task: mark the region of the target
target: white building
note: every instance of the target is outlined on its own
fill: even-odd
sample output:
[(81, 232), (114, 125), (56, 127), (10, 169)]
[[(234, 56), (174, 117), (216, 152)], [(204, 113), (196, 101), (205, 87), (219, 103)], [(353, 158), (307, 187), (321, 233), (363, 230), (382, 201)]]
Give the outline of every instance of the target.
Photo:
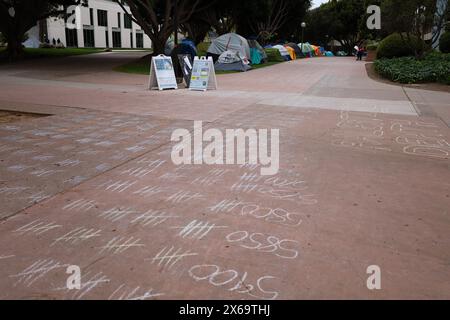
[[(28, 31), (28, 40), (23, 44), (27, 47), (37, 47), (48, 39), (50, 44), (59, 39), (62, 44), (67, 47), (92, 48), (143, 48), (147, 49), (151, 48), (151, 41), (145, 33), (126, 15), (118, 4), (111, 0), (88, 0), (88, 7), (79, 7), (71, 12), (68, 19), (56, 18), (49, 18), (40, 22), (34, 27)], [(66, 24), (71, 20), (78, 27), (72, 28)], [(78, 20), (69, 18), (78, 16)], [(79, 14), (76, 15), (77, 10)]]

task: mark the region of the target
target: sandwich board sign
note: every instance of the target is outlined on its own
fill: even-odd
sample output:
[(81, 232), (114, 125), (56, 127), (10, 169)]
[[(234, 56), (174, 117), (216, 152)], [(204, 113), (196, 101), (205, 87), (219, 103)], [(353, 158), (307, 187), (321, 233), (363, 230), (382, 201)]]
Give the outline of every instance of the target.
[(156, 89), (160, 90), (171, 89), (178, 89), (178, 87), (174, 71), (173, 63), (171, 57), (163, 55), (159, 55), (152, 58), (151, 64), (149, 84), (149, 89), (152, 90)]
[(190, 81), (192, 72), (192, 60), (191, 55), (181, 54), (179, 54), (178, 57), (181, 69), (183, 74), (183, 78), (185, 82), (187, 87), (191, 86), (190, 85)]
[(208, 59), (205, 57), (195, 57), (194, 60), (192, 72), (189, 89), (197, 91), (216, 90), (217, 88), (217, 82), (214, 65), (212, 57), (208, 57)]

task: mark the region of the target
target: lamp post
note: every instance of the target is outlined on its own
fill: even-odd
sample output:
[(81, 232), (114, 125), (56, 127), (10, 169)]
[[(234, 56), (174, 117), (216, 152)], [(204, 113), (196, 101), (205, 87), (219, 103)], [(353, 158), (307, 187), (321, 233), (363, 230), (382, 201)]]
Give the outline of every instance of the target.
[(179, 1), (175, 0), (174, 7), (174, 45), (177, 46), (178, 44), (178, 2)]
[(306, 27), (306, 23), (304, 22), (301, 23), (302, 33), (302, 47), (301, 49), (303, 53), (304, 47), (304, 30)]

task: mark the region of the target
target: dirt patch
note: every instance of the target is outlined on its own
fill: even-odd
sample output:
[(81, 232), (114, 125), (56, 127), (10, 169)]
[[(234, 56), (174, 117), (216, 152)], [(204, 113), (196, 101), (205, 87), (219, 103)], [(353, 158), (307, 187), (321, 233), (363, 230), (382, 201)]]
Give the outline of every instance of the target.
[(450, 92), (450, 86), (442, 84), (436, 83), (431, 83), (409, 84), (403, 84), (391, 81), (379, 75), (375, 70), (373, 63), (367, 63), (365, 65), (368, 76), (373, 80), (384, 83), (404, 87), (418, 89), (434, 91), (446, 92)]
[(17, 112), (15, 111), (10, 111), (0, 110), (0, 124), (7, 123), (9, 123), (21, 121), (29, 119), (37, 118), (47, 116), (49, 115), (36, 114), (30, 113)]

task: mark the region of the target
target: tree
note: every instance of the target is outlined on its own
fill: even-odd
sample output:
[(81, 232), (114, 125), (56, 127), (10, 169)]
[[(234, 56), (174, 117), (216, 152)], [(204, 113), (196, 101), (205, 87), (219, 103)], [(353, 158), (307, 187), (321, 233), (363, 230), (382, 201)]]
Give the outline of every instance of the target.
[(196, 43), (202, 42), (208, 31), (213, 30), (219, 35), (221, 35), (232, 32), (235, 27), (237, 19), (237, 15), (241, 1), (239, 0), (230, 0), (226, 1), (217, 1), (214, 6), (209, 6), (194, 13), (192, 17), (185, 23), (181, 25), (181, 30), (191, 39)]
[(361, 38), (360, 28), (366, 12), (365, 0), (333, 0), (311, 11), (308, 19), (307, 28), (307, 33), (308, 37), (312, 34), (316, 42), (321, 43), (324, 41), (334, 40), (338, 41), (347, 52), (352, 52), (354, 45), (359, 43)]
[(66, 13), (64, 8), (71, 5), (86, 5), (88, 0), (0, 0), (0, 31), (3, 35), (7, 43), (7, 54), (10, 60), (15, 60), (21, 58), (24, 52), (22, 44), (26, 33), (29, 29), (36, 25), (38, 21), (53, 16), (60, 16)]
[(286, 23), (283, 23), (278, 32), (279, 37), (296, 43), (300, 42), (302, 33), (301, 23), (305, 22), (305, 18), (307, 11), (311, 6), (311, 0), (306, 0), (304, 1), (290, 1), (289, 6), (288, 13), (285, 20)]
[[(196, 12), (204, 10), (208, 7), (213, 5), (215, 1), (195, 0), (114, 0), (121, 6), (125, 13), (129, 15), (144, 31), (152, 41), (153, 47), (153, 55), (164, 53), (165, 44), (176, 27), (188, 23)], [(125, 2), (128, 6), (127, 8), (122, 2)]]
[(436, 0), (410, 0), (406, 1), (402, 0), (384, 0), (382, 6), (382, 19), (383, 27), (390, 33), (398, 32), (405, 43), (412, 49), (418, 59), (422, 58), (427, 49), (425, 42), (425, 35), (431, 31), (434, 25), (436, 9)]
[(237, 32), (246, 37), (255, 36), (263, 44), (278, 39), (285, 38), (290, 38), (298, 32), (300, 28), (300, 24), (305, 14), (306, 9), (310, 7), (311, 0), (248, 0), (239, 4), (236, 21), (237, 25)]

